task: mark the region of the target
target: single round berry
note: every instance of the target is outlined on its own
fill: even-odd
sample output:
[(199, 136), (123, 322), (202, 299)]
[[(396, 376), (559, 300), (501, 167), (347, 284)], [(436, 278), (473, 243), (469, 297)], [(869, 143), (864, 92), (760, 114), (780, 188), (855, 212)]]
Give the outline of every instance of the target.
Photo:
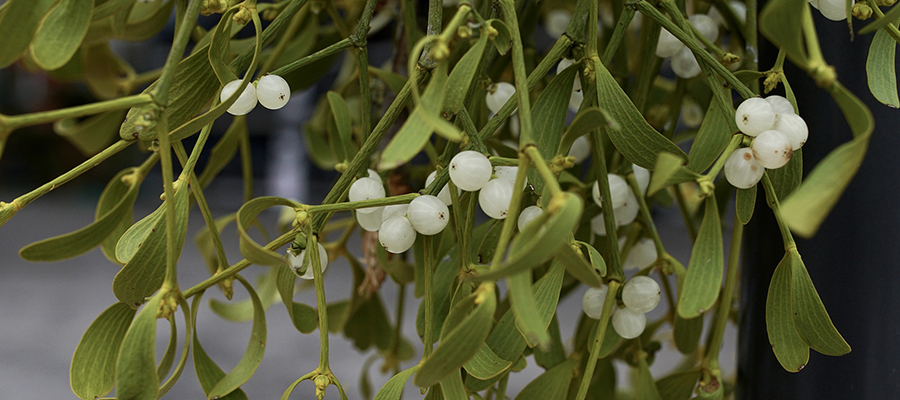
[(604, 215), (601, 213), (591, 219), (591, 228), (593, 233), (600, 236), (606, 236), (607, 234), (605, 223)]
[(515, 93), (515, 88), (512, 84), (505, 82), (499, 82), (489, 87), (485, 99), (488, 109), (494, 114), (498, 113), (503, 106)]
[(684, 44), (680, 41), (671, 33), (667, 30), (661, 28), (655, 53), (658, 57), (663, 58), (672, 57), (684, 48), (685, 48)]
[(656, 262), (658, 254), (654, 241), (648, 238), (642, 238), (633, 244), (627, 255), (623, 264), (623, 270), (631, 270), (644, 268)]
[(257, 94), (259, 102), (263, 107), (272, 110), (276, 110), (285, 106), (290, 99), (291, 91), (289, 84), (285, 79), (277, 75), (266, 75), (261, 78), (257, 84)]
[[(627, 181), (619, 175), (613, 174), (608, 174), (608, 182), (612, 205), (614, 209), (619, 207), (624, 204), (630, 191)], [(592, 189), (592, 196), (595, 203), (602, 208), (602, 197), (600, 193), (599, 184), (595, 182)]]
[[(556, 70), (556, 74), (558, 75), (575, 63), (575, 59), (563, 58), (558, 64)], [(581, 90), (582, 88), (581, 80), (579, 78), (577, 73), (574, 80), (573, 88), (573, 92), (575, 90)]]
[(675, 75), (683, 79), (690, 79), (699, 75), (701, 71), (699, 64), (690, 48), (685, 47), (673, 56), (671, 57), (670, 61), (672, 69)]
[(558, 38), (563, 34), (564, 34), (573, 15), (569, 11), (561, 9), (555, 9), (547, 14), (544, 20), (544, 27), (549, 36), (553, 38)]
[(584, 313), (589, 317), (593, 319), (599, 319), (602, 313), (602, 311), (608, 291), (608, 287), (604, 285), (598, 288), (590, 288), (586, 290), (582, 298), (582, 305)]
[(356, 212), (356, 219), (362, 229), (371, 232), (378, 231), (382, 222), (383, 207), (377, 207), (377, 210), (369, 212)]
[[(233, 104), (228, 108), (227, 113), (234, 115), (245, 115), (254, 109), (258, 101), (257, 98), (257, 91), (255, 86), (249, 83)], [(220, 101), (224, 102), (235, 93), (241, 83), (241, 80), (233, 80), (224, 86), (220, 94)]]
[[(518, 167), (514, 166), (498, 166), (494, 168), (494, 174), (497, 179), (502, 179), (507, 181), (514, 185), (516, 177), (518, 171)], [(523, 189), (528, 185), (527, 176), (523, 185)]]
[(407, 212), (408, 218), (414, 229), (419, 233), (425, 235), (434, 235), (441, 232), (447, 225), (449, 221), (450, 215), (447, 205), (436, 196), (427, 195), (423, 195), (416, 198), (410, 202)]
[(724, 173), (727, 180), (732, 186), (741, 189), (747, 189), (753, 187), (761, 180), (765, 172), (765, 168), (757, 162), (750, 148), (741, 148), (733, 152), (726, 161), (724, 168)]
[(568, 107), (571, 112), (577, 112), (580, 108), (584, 98), (583, 90), (579, 89), (577, 90), (573, 90), (570, 95), (569, 103)]
[(818, 10), (828, 19), (834, 21), (842, 21), (847, 19), (848, 15), (846, 7), (846, 2), (843, 0), (818, 0)]
[(711, 42), (715, 42), (717, 40), (719, 32), (719, 27), (715, 20), (709, 16), (704, 14), (695, 14), (688, 18), (689, 22), (706, 38)]
[(761, 133), (756, 137), (751, 145), (751, 149), (756, 160), (759, 164), (768, 169), (776, 169), (782, 167), (790, 160), (793, 151), (790, 139), (787, 135), (775, 130), (768, 130)]
[(475, 151), (462, 151), (453, 157), (449, 166), (449, 171), (450, 177), (454, 184), (460, 189), (467, 191), (475, 191), (479, 190), (490, 180), (492, 172), (492, 167), (487, 157), (480, 153)]
[(777, 95), (772, 95), (765, 98), (766, 101), (774, 108), (776, 115), (789, 114), (796, 114), (792, 104), (784, 97)]
[[(369, 177), (357, 179), (351, 186), (349, 193), (349, 201), (353, 202), (376, 199), (380, 199), (385, 197), (385, 190), (383, 185), (378, 181)], [(374, 212), (377, 207), (369, 207), (358, 209), (357, 212), (367, 213)]]
[(635, 276), (626, 282), (622, 290), (622, 299), (627, 309), (636, 313), (646, 313), (651, 311), (656, 308), (660, 300), (660, 288), (657, 282), (652, 278), (645, 276)]
[(808, 127), (803, 118), (795, 114), (781, 114), (777, 116), (773, 130), (778, 131), (784, 134), (788, 137), (792, 147), (792, 150), (796, 150), (802, 147), (808, 139)]
[(513, 184), (508, 181), (501, 179), (492, 179), (482, 188), (479, 194), (479, 204), (486, 215), (494, 219), (505, 219), (508, 214), (509, 209), (514, 190)]
[(381, 220), (382, 223), (391, 217), (396, 216), (408, 217), (408, 212), (409, 204), (400, 204), (398, 205), (391, 205), (383, 207), (382, 215)]
[(573, 143), (567, 155), (573, 157), (575, 163), (580, 163), (584, 161), (590, 154), (590, 142), (587, 136), (579, 136)]
[(382, 178), (378, 172), (372, 169), (367, 169), (368, 177), (374, 179), (380, 183), (384, 183), (383, 182)]
[(751, 136), (757, 136), (762, 132), (770, 129), (774, 126), (776, 113), (774, 108), (767, 100), (756, 97), (744, 100), (738, 107), (735, 116), (735, 122), (739, 129), (745, 134)]
[[(444, 202), (445, 205), (450, 206), (452, 205), (452, 199), (449, 193), (449, 185), (445, 184), (437, 196), (440, 200)], [(437, 171), (432, 171), (428, 176), (425, 183), (426, 187), (431, 185), (431, 183), (435, 180)]]
[(629, 190), (625, 201), (622, 206), (614, 209), (614, 217), (617, 226), (624, 226), (632, 223), (636, 218), (640, 210), (640, 205), (633, 192)]
[(632, 339), (637, 337), (644, 331), (646, 324), (646, 316), (642, 313), (634, 312), (624, 307), (616, 309), (612, 317), (613, 329), (624, 339)]
[(645, 195), (650, 182), (650, 171), (646, 169), (635, 164), (632, 164), (632, 171), (640, 189), (642, 195)]
[(411, 248), (415, 242), (416, 232), (407, 218), (399, 215), (394, 215), (383, 222), (379, 230), (379, 240), (381, 245), (389, 252), (395, 254), (403, 253)]
[(524, 231), (528, 224), (541, 215), (543, 212), (541, 208), (535, 205), (524, 208), (521, 212), (518, 219), (517, 224), (519, 231)]
[[(296, 256), (288, 249), (288, 256), (290, 268), (296, 275), (302, 279), (310, 280), (314, 278), (314, 273), (310, 260), (307, 256), (306, 248)], [(317, 243), (320, 263), (321, 267), (321, 271), (323, 274), (329, 263), (327, 251), (321, 243)], [(305, 271), (302, 274), (301, 271)]]

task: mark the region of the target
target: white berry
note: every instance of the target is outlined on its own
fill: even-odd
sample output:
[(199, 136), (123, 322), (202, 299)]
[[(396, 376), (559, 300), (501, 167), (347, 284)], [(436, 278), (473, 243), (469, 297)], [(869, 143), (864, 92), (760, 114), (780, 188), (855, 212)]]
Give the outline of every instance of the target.
[(381, 219), (381, 223), (394, 216), (398, 216), (407, 217), (408, 213), (409, 204), (399, 204), (397, 205), (391, 205), (383, 207), (382, 215)]
[(795, 114), (781, 114), (777, 116), (773, 130), (778, 131), (786, 135), (789, 139), (793, 150), (797, 150), (803, 146), (807, 140), (808, 136), (808, 127), (803, 118)]
[(488, 89), (485, 100), (488, 108), (494, 114), (498, 113), (503, 106), (515, 93), (515, 88), (512, 84), (505, 82), (500, 82), (493, 85)]
[(662, 29), (661, 28), (655, 53), (658, 57), (663, 58), (672, 57), (684, 48), (684, 44), (680, 41), (671, 33), (667, 29)]
[(656, 262), (658, 254), (654, 241), (648, 238), (642, 238), (632, 245), (623, 263), (623, 270), (631, 270), (644, 268)]
[(384, 183), (381, 177), (378, 173), (378, 172), (372, 169), (367, 169), (368, 177), (374, 179), (380, 183)]
[[(445, 184), (437, 196), (440, 200), (444, 202), (445, 205), (450, 206), (452, 205), (452, 199), (449, 193), (449, 185)], [(428, 176), (425, 183), (426, 187), (431, 185), (431, 183), (435, 180), (437, 171), (432, 171)]]
[(646, 169), (635, 164), (632, 164), (632, 168), (635, 179), (637, 182), (640, 189), (642, 195), (645, 195), (650, 182), (650, 171)]
[(626, 308), (636, 313), (646, 313), (651, 311), (656, 308), (660, 300), (660, 288), (657, 282), (652, 278), (645, 276), (635, 276), (626, 282), (622, 290), (622, 299)]
[(689, 79), (697, 76), (700, 74), (701, 70), (700, 66), (693, 53), (689, 48), (684, 47), (670, 59), (671, 66), (674, 73), (679, 77), (683, 79)]
[(790, 159), (792, 155), (792, 147), (791, 142), (788, 136), (778, 131), (772, 130), (768, 130), (759, 134), (753, 142), (751, 148), (754, 156), (759, 164), (768, 169), (776, 169), (785, 165)]
[[(505, 180), (513, 184), (515, 183), (516, 176), (518, 172), (518, 167), (514, 166), (498, 166), (494, 168), (494, 175), (496, 175), (496, 178)], [(523, 190), (527, 185), (527, 178), (526, 178), (523, 185)]]
[(483, 186), (479, 194), (479, 204), (486, 215), (494, 219), (505, 219), (508, 214), (511, 200), (514, 190), (513, 184), (508, 181), (501, 179), (493, 179)]
[(590, 154), (590, 141), (586, 135), (577, 138), (573, 143), (567, 155), (575, 158), (574, 163), (580, 163), (586, 159)]
[(378, 231), (382, 222), (383, 207), (377, 207), (376, 211), (366, 212), (356, 212), (356, 219), (362, 229), (371, 232)]
[(751, 136), (757, 136), (762, 132), (770, 129), (774, 126), (776, 114), (774, 108), (769, 102), (761, 98), (755, 97), (746, 99), (738, 106), (735, 116), (735, 122), (738, 128), (745, 134)]
[(584, 313), (589, 317), (594, 319), (598, 319), (601, 317), (602, 311), (608, 291), (608, 287), (604, 285), (598, 288), (590, 288), (586, 290), (582, 298), (582, 305)]
[(594, 233), (600, 236), (606, 236), (607, 234), (605, 225), (605, 221), (603, 213), (601, 213), (591, 219), (591, 228)]
[(690, 16), (688, 19), (691, 24), (706, 38), (711, 42), (715, 42), (717, 40), (719, 32), (717, 23), (714, 19), (704, 14), (696, 14)]
[(626, 200), (622, 206), (614, 209), (614, 216), (617, 226), (624, 226), (632, 223), (636, 218), (640, 210), (640, 205), (638, 200), (630, 189), (627, 194)]
[[(575, 63), (575, 59), (563, 58), (558, 64), (556, 70), (556, 74), (558, 75), (566, 69)], [(575, 90), (581, 90), (582, 88), (581, 80), (579, 78), (577, 73), (574, 80), (573, 88), (573, 92)]]
[(616, 310), (612, 317), (613, 328), (623, 339), (632, 339), (637, 337), (644, 331), (646, 324), (646, 316), (642, 313), (632, 311), (627, 308), (621, 307)]
[[(310, 280), (314, 278), (314, 272), (312, 268), (311, 260), (306, 257), (306, 249), (304, 249), (296, 256), (288, 249), (288, 254), (289, 264), (293, 272), (302, 279)], [(321, 243), (317, 243), (320, 263), (321, 267), (321, 271), (323, 274), (329, 263), (327, 252)], [(301, 271), (306, 270), (301, 275)]]
[(426, 235), (434, 235), (441, 232), (447, 225), (449, 221), (450, 215), (447, 205), (436, 196), (424, 195), (416, 198), (410, 202), (407, 212), (408, 218), (414, 229), (421, 234)]
[(290, 99), (291, 91), (289, 84), (285, 79), (277, 75), (265, 75), (257, 82), (257, 92), (259, 103), (264, 107), (271, 110), (276, 110), (285, 106)]
[[(349, 193), (349, 201), (353, 202), (376, 199), (380, 199), (385, 197), (385, 190), (383, 185), (379, 181), (367, 177), (358, 179), (351, 185)], [(374, 212), (376, 207), (368, 207), (356, 210), (363, 213)]]
[(379, 240), (381, 245), (389, 252), (395, 254), (403, 253), (411, 248), (415, 242), (416, 232), (407, 218), (399, 215), (394, 215), (383, 222), (379, 230)]
[[(227, 113), (234, 115), (245, 115), (254, 109), (257, 103), (257, 91), (255, 86), (251, 84), (248, 84), (235, 102), (228, 108)], [(233, 80), (224, 86), (220, 94), (220, 101), (224, 102), (235, 93), (241, 83), (241, 80)]]
[[(630, 190), (626, 180), (620, 176), (615, 174), (608, 174), (608, 182), (612, 205), (614, 209), (623, 205), (627, 199), (628, 194)], [(602, 208), (603, 207), (599, 184), (595, 182), (592, 189), (592, 196), (595, 203)]]
[(818, 0), (818, 10), (828, 19), (834, 21), (839, 21), (846, 20), (848, 16), (845, 0)]
[(776, 115), (789, 114), (796, 114), (792, 104), (784, 97), (777, 95), (772, 95), (765, 98), (765, 99), (774, 109)]
[(569, 103), (568, 107), (570, 111), (574, 112), (578, 111), (583, 101), (584, 97), (583, 91), (580, 89), (576, 90), (573, 90), (570, 95)]
[(460, 189), (467, 191), (476, 191), (480, 189), (490, 180), (492, 172), (492, 167), (487, 157), (480, 153), (475, 151), (462, 151), (453, 157), (449, 166), (449, 171), (450, 177), (454, 184)]
[(726, 161), (724, 168), (724, 173), (727, 180), (732, 186), (742, 189), (747, 189), (756, 185), (762, 178), (765, 168), (756, 161), (751, 149), (747, 148), (743, 148), (734, 151)]
[(543, 212), (541, 208), (535, 205), (524, 208), (521, 212), (518, 219), (517, 224), (519, 231), (524, 231), (528, 224), (541, 215)]
[(558, 38), (565, 33), (567, 27), (572, 16), (572, 15), (569, 11), (561, 9), (555, 9), (547, 14), (544, 20), (544, 27), (550, 37), (554, 38)]

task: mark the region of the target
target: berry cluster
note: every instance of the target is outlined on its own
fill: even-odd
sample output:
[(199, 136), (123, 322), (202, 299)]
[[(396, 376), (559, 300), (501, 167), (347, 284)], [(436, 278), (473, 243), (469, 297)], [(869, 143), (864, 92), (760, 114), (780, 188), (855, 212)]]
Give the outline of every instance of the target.
[[(624, 177), (616, 174), (609, 174), (608, 177), (611, 199), (616, 226), (624, 226), (633, 222), (639, 213), (640, 207), (638, 200), (636, 196), (627, 183)], [(645, 194), (650, 182), (650, 171), (632, 163), (632, 169), (635, 177), (641, 190), (641, 196)], [(591, 220), (592, 231), (597, 235), (606, 236), (606, 231), (604, 218), (602, 212)], [(592, 189), (592, 197), (595, 203), (602, 208), (602, 199), (599, 188), (599, 184), (595, 182)]]
[[(691, 50), (667, 30), (662, 29), (659, 36), (656, 51), (657, 56), (663, 58), (670, 58), (670, 62), (673, 72), (679, 77), (685, 79), (690, 79), (700, 74), (701, 70), (699, 64)], [(689, 23), (695, 27), (703, 36), (711, 42), (715, 42), (718, 38), (719, 32), (719, 25), (714, 19), (707, 15), (703, 14), (695, 14), (688, 18)]]
[[(626, 282), (621, 291), (622, 306), (618, 306), (612, 316), (613, 329), (623, 338), (630, 339), (637, 337), (642, 333), (646, 325), (646, 314), (656, 308), (660, 300), (660, 289), (658, 283), (652, 278), (645, 276), (635, 276)], [(599, 319), (601, 315), (609, 288), (604, 285), (598, 288), (589, 288), (582, 297), (583, 312), (590, 318)]]
[[(285, 106), (290, 98), (291, 91), (289, 85), (285, 79), (277, 75), (266, 75), (259, 79), (256, 85), (252, 84), (248, 84), (235, 102), (228, 108), (227, 112), (233, 115), (243, 115), (247, 114), (255, 108), (258, 103), (271, 110), (276, 110)], [(225, 101), (234, 93), (241, 84), (241, 80), (233, 80), (225, 85), (220, 93), (220, 101)]]
[(776, 169), (785, 165), (790, 159), (794, 150), (800, 149), (805, 143), (808, 137), (808, 128), (803, 118), (796, 114), (791, 103), (782, 96), (773, 95), (765, 98), (751, 98), (742, 102), (736, 110), (735, 121), (739, 129), (746, 135), (754, 138), (750, 148), (744, 148), (734, 151), (727, 160), (724, 167), (726, 179), (735, 187), (745, 189), (756, 185), (762, 177), (766, 169)]

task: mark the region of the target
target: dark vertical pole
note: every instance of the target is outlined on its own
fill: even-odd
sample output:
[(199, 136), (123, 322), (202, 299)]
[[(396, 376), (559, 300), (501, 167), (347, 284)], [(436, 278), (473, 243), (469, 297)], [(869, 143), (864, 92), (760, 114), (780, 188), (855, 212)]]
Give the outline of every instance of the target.
[[(878, 103), (868, 91), (865, 63), (872, 35), (858, 36), (851, 43), (846, 23), (825, 20), (813, 9), (825, 58), (837, 68), (839, 80), (866, 103), (875, 116), (876, 126), (865, 161), (844, 195), (812, 240), (798, 240), (798, 248), (822, 299), (836, 326), (854, 350), (844, 357), (827, 357), (812, 351), (806, 368), (795, 374), (785, 372), (774, 357), (768, 341), (765, 324), (765, 302), (772, 271), (784, 253), (774, 218), (759, 197), (755, 216), (747, 229), (745, 254), (742, 275), (737, 398), (743, 400), (768, 399), (900, 399), (900, 250), (900, 166), (897, 161), (900, 154), (900, 112)], [(786, 73), (797, 96), (800, 113), (810, 127), (809, 141), (803, 149), (804, 170), (808, 173), (829, 151), (851, 139), (849, 129), (834, 101), (802, 71), (786, 65)], [(777, 50), (767, 43), (761, 50), (761, 70), (773, 65)]]

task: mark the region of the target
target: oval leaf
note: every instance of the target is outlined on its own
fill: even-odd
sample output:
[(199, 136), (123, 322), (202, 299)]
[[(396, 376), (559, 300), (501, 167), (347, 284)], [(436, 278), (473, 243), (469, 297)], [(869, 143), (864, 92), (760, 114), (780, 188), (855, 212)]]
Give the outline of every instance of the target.
[(31, 44), (30, 52), (35, 62), (44, 70), (54, 70), (63, 66), (74, 56), (87, 32), (93, 8), (94, 0), (61, 0), (47, 15), (43, 20)]
[(80, 398), (86, 400), (92, 400), (107, 394), (113, 389), (115, 382), (115, 365), (121, 343), (137, 311), (120, 302), (109, 307), (98, 316), (83, 335), (74, 353), (70, 370), (70, 382), (73, 392)]
[(489, 37), (487, 34), (482, 34), (477, 41), (458, 62), (449, 75), (444, 92), (443, 106), (445, 111), (452, 114), (456, 114), (461, 110), (469, 88), (477, 70)]
[(266, 266), (279, 266), (285, 264), (285, 257), (267, 249), (260, 245), (249, 236), (248, 229), (252, 223), (260, 213), (269, 208), (277, 206), (284, 206), (295, 208), (299, 207), (299, 204), (290, 200), (278, 197), (259, 197), (245, 203), (237, 212), (237, 228), (239, 236), (239, 242), (241, 254), (249, 261), (255, 264)]
[(561, 400), (565, 399), (576, 368), (579, 364), (571, 358), (553, 367), (543, 373), (525, 386), (519, 394), (515, 398), (515, 400)]
[(715, 302), (721, 288), (724, 266), (724, 260), (721, 227), (715, 196), (708, 196), (705, 201), (705, 208), (704, 217), (698, 232), (697, 238), (694, 244), (684, 282), (679, 298), (677, 308), (678, 315), (688, 319), (696, 317), (708, 310)]
[(897, 84), (897, 80), (895, 68), (895, 55), (897, 43), (890, 36), (886, 30), (879, 30), (875, 35), (870, 45), (866, 63), (866, 71), (868, 86), (873, 96), (879, 101), (884, 104), (894, 108), (900, 107), (900, 98), (898, 98)]
[(139, 313), (125, 335), (122, 344), (115, 366), (116, 398), (124, 400), (157, 400), (159, 381), (156, 371), (155, 352), (156, 326), (156, 317), (162, 295), (157, 295), (150, 300)]
[(791, 299), (793, 320), (796, 326), (798, 334), (809, 347), (823, 354), (834, 356), (844, 355), (852, 350), (834, 326), (799, 254), (796, 250), (791, 250), (790, 255), (791, 279)]
[(798, 334), (793, 317), (792, 300), (792, 261), (790, 255), (786, 254), (775, 270), (768, 291), (766, 302), (766, 325), (768, 337), (774, 353), (777, 359), (784, 369), (790, 372), (798, 372), (805, 367), (809, 359), (809, 347)]
[(0, 35), (3, 39), (3, 44), (0, 48), (0, 68), (6, 68), (21, 57), (28, 47), (42, 19), (55, 2), (55, 0), (9, 0), (3, 6), (2, 13), (0, 13)]

